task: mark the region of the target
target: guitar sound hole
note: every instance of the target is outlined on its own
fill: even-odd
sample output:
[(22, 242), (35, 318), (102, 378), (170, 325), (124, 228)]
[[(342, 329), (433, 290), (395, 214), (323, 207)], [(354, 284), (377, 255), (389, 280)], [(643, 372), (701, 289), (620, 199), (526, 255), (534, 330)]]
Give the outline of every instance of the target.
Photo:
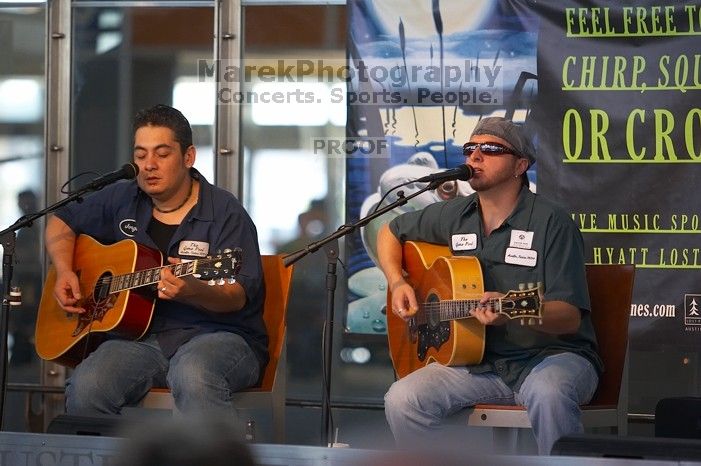
[(107, 298), (109, 294), (109, 290), (110, 278), (113, 275), (109, 272), (104, 272), (97, 281), (97, 282), (93, 291), (93, 298), (95, 303), (99, 303)]
[(435, 329), (440, 323), (440, 318), (439, 307), (440, 299), (434, 294), (428, 296), (427, 302), (430, 304), (427, 308), (428, 309), (427, 316), (427, 323), (431, 329)]

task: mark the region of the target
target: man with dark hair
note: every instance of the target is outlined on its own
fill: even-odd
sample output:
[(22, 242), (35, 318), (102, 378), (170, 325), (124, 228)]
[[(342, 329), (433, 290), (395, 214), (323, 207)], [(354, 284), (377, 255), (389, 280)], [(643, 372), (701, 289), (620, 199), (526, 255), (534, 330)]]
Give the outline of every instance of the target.
[[(392, 385), (385, 397), (385, 413), (395, 438), (401, 445), (411, 445), (422, 440), (435, 441), (444, 418), (466, 407), (481, 403), (524, 405), (534, 430), (540, 454), (549, 454), (556, 439), (582, 430), (579, 405), (587, 403), (596, 389), (602, 364), (597, 354), (586, 282), (582, 236), (566, 211), (546, 199), (531, 192), (524, 181), (524, 173), (534, 161), (534, 151), (520, 127), (502, 117), (482, 118), (463, 149), (466, 161), (475, 173), (469, 182), (476, 192), (472, 195), (430, 205), (420, 211), (406, 213), (382, 228), (378, 235), (379, 260), (392, 294), (391, 311), (406, 320), (416, 313), (419, 305), (414, 289), (406, 280), (402, 268), (403, 242), (411, 240), (449, 246), (452, 256), (472, 256), (479, 259), (485, 292), (470, 314), (486, 327), (485, 355), (482, 361), (476, 365), (450, 367), (432, 363), (409, 374)], [(490, 301), (517, 287), (521, 283), (541, 283), (544, 287), (542, 322), (531, 325), (522, 325), (493, 309)]]
[(146, 126), (166, 127), (173, 131), (175, 141), (179, 143), (182, 152), (185, 153), (189, 147), (193, 145), (192, 130), (188, 121), (179, 111), (171, 107), (161, 104), (159, 104), (152, 107), (139, 111), (134, 118), (133, 127), (133, 131), (135, 135), (139, 128)]
[(72, 267), (76, 236), (85, 233), (105, 245), (130, 238), (138, 243), (160, 250), (169, 263), (202, 258), (228, 248), (240, 247), (243, 251), (242, 266), (235, 283), (213, 286), (192, 276), (178, 277), (166, 267), (157, 284), (157, 296), (153, 318), (146, 334), (137, 341), (113, 337), (108, 339), (78, 365), (66, 384), (66, 408), (69, 415), (118, 414), (124, 406), (134, 405), (154, 386), (170, 386), (178, 409), (184, 412), (219, 410), (230, 405), (231, 393), (256, 384), (268, 360), (267, 337), (262, 316), (262, 306), (265, 292), (255, 226), (241, 204), (231, 193), (210, 184), (193, 166), (196, 156), (189, 122), (178, 110), (164, 105), (158, 105), (138, 113), (135, 119), (133, 159), (139, 170), (136, 180), (115, 183), (87, 197), (83, 202), (68, 205), (48, 220), (46, 231), (46, 248), (57, 272), (54, 293), (62, 308), (71, 313), (85, 313), (78, 277)]

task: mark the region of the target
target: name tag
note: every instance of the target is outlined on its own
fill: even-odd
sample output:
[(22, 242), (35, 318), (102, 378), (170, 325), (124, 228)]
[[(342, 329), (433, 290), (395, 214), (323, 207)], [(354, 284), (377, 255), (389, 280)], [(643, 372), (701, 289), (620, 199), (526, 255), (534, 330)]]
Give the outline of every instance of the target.
[(470, 233), (468, 234), (456, 234), (452, 236), (452, 250), (456, 251), (465, 250), (475, 250), (477, 247), (477, 233)]
[(537, 251), (526, 249), (522, 249), (509, 247), (506, 251), (505, 258), (505, 263), (532, 267), (536, 265), (537, 261)]
[(511, 247), (525, 249), (531, 249), (533, 237), (534, 233), (532, 231), (512, 230), (511, 233), (511, 238), (509, 246)]
[(184, 240), (180, 242), (178, 252), (179, 255), (184, 255), (198, 257), (206, 257), (209, 252), (209, 243), (200, 241)]

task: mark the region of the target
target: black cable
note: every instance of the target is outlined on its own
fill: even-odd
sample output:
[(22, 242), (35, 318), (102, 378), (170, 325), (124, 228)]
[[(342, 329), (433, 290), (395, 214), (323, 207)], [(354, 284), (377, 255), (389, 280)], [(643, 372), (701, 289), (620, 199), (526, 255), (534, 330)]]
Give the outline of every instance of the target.
[[(417, 182), (415, 180), (411, 180), (406, 182), (405, 182), (393, 187), (385, 193), (370, 213), (370, 214), (374, 213), (379, 209), (383, 202), (391, 192), (401, 187), (406, 186), (415, 182)], [(403, 192), (399, 192), (401, 193), (398, 193), (398, 197), (403, 197)]]
[(86, 171), (88, 172), (83, 172), (75, 175), (71, 177), (61, 186), (60, 191), (63, 194), (71, 195), (75, 192), (73, 191), (66, 190), (66, 187), (73, 181), (79, 177), (88, 175), (93, 174), (93, 175), (102, 176), (100, 173), (92, 171)]

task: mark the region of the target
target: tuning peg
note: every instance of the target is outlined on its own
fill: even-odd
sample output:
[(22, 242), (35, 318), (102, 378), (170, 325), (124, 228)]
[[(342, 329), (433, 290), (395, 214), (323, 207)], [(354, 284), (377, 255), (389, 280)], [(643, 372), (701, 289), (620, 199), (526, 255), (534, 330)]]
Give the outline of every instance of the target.
[(534, 283), (533, 282), (529, 282), (528, 284), (528, 288), (531, 289), (535, 287)]
[(220, 278), (216, 281), (217, 285), (223, 285), (227, 282), (226, 281), (223, 277), (221, 278)]
[(519, 291), (521, 291), (525, 290), (525, 284), (523, 283), (519, 283), (518, 286)]
[(214, 279), (211, 279), (207, 281), (207, 284), (210, 286), (214, 286), (216, 283)]
[(227, 279), (227, 283), (229, 284), (233, 284), (236, 283), (236, 279), (232, 277), (231, 277)]
[(233, 251), (229, 248), (225, 248), (223, 252), (226, 254), (229, 254)]
[(524, 319), (520, 319), (520, 324), (521, 326), (525, 326), (526, 323)]
[(193, 277), (197, 279), (199, 279), (203, 276), (202, 275), (198, 273), (194, 273), (196, 274), (193, 274)]
[(535, 325), (536, 321), (534, 318), (529, 318), (528, 321), (528, 325)]

